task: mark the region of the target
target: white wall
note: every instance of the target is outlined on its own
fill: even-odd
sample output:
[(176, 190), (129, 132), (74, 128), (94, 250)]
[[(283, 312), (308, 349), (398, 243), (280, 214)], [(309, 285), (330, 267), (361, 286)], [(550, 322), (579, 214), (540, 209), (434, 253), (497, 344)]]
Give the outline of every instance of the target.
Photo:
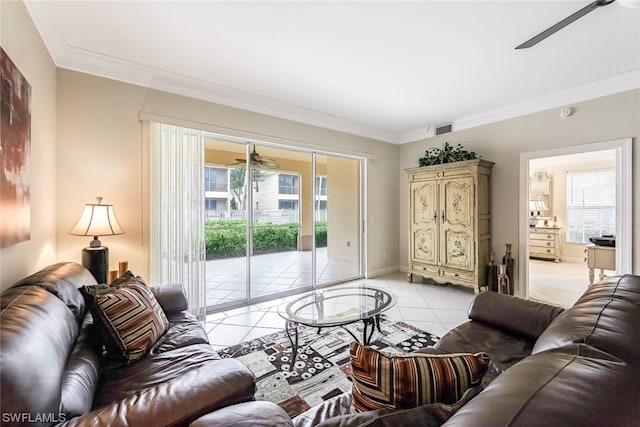
[(56, 164), (54, 160), (56, 151), (56, 69), (22, 2), (0, 1), (0, 44), (31, 86), (31, 193), (31, 240), (0, 249), (0, 289), (5, 289), (21, 278), (55, 261), (56, 209)]
[[(513, 243), (514, 259), (519, 260), (518, 236), (519, 159), (521, 153), (540, 151), (555, 148), (633, 137), (633, 264), (633, 272), (640, 275), (640, 196), (640, 147), (638, 143), (640, 132), (640, 90), (634, 90), (574, 104), (575, 114), (565, 120), (559, 117), (560, 108), (540, 112), (491, 124), (430, 138), (401, 146), (399, 179), (400, 203), (400, 261), (404, 270), (407, 264), (407, 221), (408, 209), (406, 175), (401, 169), (417, 166), (417, 161), (427, 148), (440, 147), (446, 141), (454, 145), (460, 142), (467, 150), (476, 151), (482, 158), (496, 162), (492, 172), (492, 247), (497, 257), (505, 253), (505, 243)], [(518, 277), (518, 263), (514, 277)]]

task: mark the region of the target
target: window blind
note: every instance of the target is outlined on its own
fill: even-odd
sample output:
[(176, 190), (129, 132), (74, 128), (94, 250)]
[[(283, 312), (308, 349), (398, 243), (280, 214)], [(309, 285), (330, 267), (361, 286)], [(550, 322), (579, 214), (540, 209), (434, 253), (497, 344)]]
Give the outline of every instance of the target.
[(589, 171), (576, 171), (567, 173), (567, 213), (567, 228), (566, 239), (568, 243), (589, 243), (589, 237), (597, 237), (608, 234), (615, 235), (616, 185), (616, 175), (615, 168)]

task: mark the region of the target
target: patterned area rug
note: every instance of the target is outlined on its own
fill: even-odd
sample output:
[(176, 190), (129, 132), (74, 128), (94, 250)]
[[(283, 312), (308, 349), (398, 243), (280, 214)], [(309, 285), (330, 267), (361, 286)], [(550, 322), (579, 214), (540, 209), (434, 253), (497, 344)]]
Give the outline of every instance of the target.
[[(299, 330), (299, 345), (298, 356), (292, 369), (291, 366), (291, 344), (284, 330), (279, 332), (238, 344), (218, 351), (222, 358), (237, 358), (253, 372), (257, 379), (256, 400), (267, 400), (279, 404), (292, 418), (325, 400), (351, 389), (349, 351), (349, 344), (354, 338), (341, 327), (322, 329), (318, 335), (317, 328), (311, 328), (300, 325)], [(409, 352), (432, 345), (438, 341), (438, 337), (401, 321), (388, 321), (383, 314), (381, 324), (381, 332), (375, 331), (370, 345), (374, 348), (391, 352)], [(345, 327), (361, 339), (363, 324), (359, 322)]]

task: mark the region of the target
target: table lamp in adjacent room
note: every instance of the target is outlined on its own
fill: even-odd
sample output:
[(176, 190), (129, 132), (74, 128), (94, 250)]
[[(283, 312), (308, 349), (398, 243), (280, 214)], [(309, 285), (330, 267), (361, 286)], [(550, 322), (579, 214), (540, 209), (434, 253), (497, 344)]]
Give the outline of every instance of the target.
[(124, 233), (115, 216), (113, 205), (101, 205), (102, 197), (97, 197), (97, 204), (86, 204), (80, 218), (73, 228), (69, 232), (70, 235), (84, 236), (93, 236), (93, 240), (90, 243), (89, 247), (85, 247), (82, 251), (82, 265), (88, 269), (99, 283), (107, 283), (107, 276), (109, 269), (109, 257), (108, 248), (102, 245), (99, 236), (118, 235)]
[(542, 212), (549, 210), (548, 206), (546, 204), (543, 200), (534, 199), (529, 201), (529, 208), (530, 214), (529, 223), (530, 227), (534, 227), (537, 225), (539, 217)]

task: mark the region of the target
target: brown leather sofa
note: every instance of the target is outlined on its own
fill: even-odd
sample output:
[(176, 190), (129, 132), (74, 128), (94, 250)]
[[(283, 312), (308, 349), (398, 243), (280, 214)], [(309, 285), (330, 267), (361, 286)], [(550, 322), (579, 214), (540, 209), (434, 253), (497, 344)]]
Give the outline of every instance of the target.
[(492, 364), (485, 380), (485, 388), (451, 416), (446, 407), (436, 411), (422, 407), (395, 411), (385, 410), (348, 416), (351, 396), (347, 393), (333, 398), (293, 419), (294, 427), (308, 427), (318, 425), (325, 427), (376, 426), (478, 426), (640, 426), (640, 276), (625, 275), (608, 278), (590, 287), (572, 307), (566, 310), (553, 306), (490, 292), (478, 294), (469, 310), (469, 321), (445, 334), (432, 351), (453, 352), (486, 352), (492, 356)]
[(2, 425), (129, 426), (185, 426), (200, 417), (241, 402), (246, 415), (259, 410), (266, 418), (275, 419), (284, 413), (278, 406), (252, 401), (255, 389), (255, 377), (243, 364), (233, 359), (221, 359), (209, 344), (205, 328), (187, 311), (187, 303), (180, 285), (155, 286), (151, 289), (170, 322), (169, 329), (156, 343), (149, 353), (140, 360), (130, 363), (108, 361), (98, 355), (92, 342), (95, 337), (91, 317), (79, 288), (84, 285), (95, 285), (95, 278), (78, 263), (60, 263), (48, 267), (18, 282), (2, 294), (0, 318), (0, 405)]

